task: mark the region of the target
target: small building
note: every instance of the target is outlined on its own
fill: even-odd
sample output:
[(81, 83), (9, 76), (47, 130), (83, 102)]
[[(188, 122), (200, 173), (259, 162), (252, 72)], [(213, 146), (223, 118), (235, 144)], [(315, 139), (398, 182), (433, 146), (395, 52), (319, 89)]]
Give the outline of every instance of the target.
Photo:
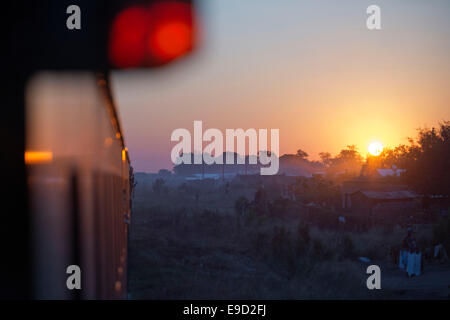
[(377, 178), (394, 177), (400, 177), (400, 175), (407, 171), (404, 169), (396, 169), (395, 167), (391, 169), (387, 169), (379, 168), (375, 169), (372, 175), (373, 178)]
[(415, 201), (418, 197), (414, 192), (408, 190), (394, 191), (382, 191), (360, 190), (350, 195), (349, 209), (353, 212), (372, 214), (382, 213), (384, 211), (390, 212), (408, 210), (414, 209)]
[[(405, 218), (413, 216), (420, 210), (421, 202), (422, 197), (410, 190), (407, 185), (402, 185), (398, 177), (405, 171), (394, 167), (391, 169), (376, 169), (368, 176), (367, 170), (357, 178), (343, 182), (341, 189), (342, 195), (342, 208), (345, 215), (354, 225), (363, 226), (362, 230), (375, 224), (379, 225), (387, 224), (392, 225), (405, 222)], [(387, 177), (392, 177), (395, 179), (383, 179)]]
[(395, 192), (407, 190), (409, 189), (406, 185), (387, 183), (383, 181), (376, 179), (369, 179), (364, 177), (362, 178), (357, 178), (352, 180), (344, 181), (341, 188), (342, 194), (342, 207), (344, 210), (348, 210), (352, 207), (351, 203), (351, 199), (352, 195), (359, 191), (364, 191), (387, 192)]
[(393, 225), (402, 223), (416, 212), (419, 204), (419, 196), (410, 190), (388, 191), (359, 190), (351, 194), (347, 195), (347, 213), (346, 215), (353, 224), (362, 227), (361, 231), (373, 225)]

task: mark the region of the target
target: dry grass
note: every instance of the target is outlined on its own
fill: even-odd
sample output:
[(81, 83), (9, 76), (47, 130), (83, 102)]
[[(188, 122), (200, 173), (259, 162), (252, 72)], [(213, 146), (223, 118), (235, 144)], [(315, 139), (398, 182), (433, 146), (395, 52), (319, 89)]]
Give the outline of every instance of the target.
[[(256, 190), (252, 186), (232, 185), (227, 190), (222, 186), (200, 186), (181, 188), (170, 186), (167, 192), (155, 194), (150, 186), (141, 182), (138, 186), (134, 203), (130, 249), (129, 280), (131, 298), (139, 299), (380, 299), (396, 298), (394, 290), (368, 290), (366, 286), (366, 269), (368, 264), (360, 261), (358, 257), (366, 257), (386, 270), (397, 271), (390, 260), (390, 248), (400, 246), (406, 230), (394, 226), (374, 229), (364, 232), (354, 232), (325, 227), (337, 216), (329, 216), (329, 212), (323, 212), (317, 221), (308, 220), (308, 215), (302, 206), (292, 206), (287, 215), (281, 216), (272, 213), (262, 216), (249, 212), (239, 220), (235, 212), (234, 203), (242, 194), (251, 201)], [(415, 234), (420, 247), (430, 246), (432, 239), (432, 226), (421, 226)], [(391, 277), (396, 281), (397, 274), (391, 271)]]
[[(364, 256), (376, 261), (388, 260), (389, 244), (400, 244), (405, 231), (396, 229), (391, 232), (376, 230), (364, 233), (329, 231), (303, 225), (303, 232), (299, 231), (300, 219), (280, 219), (272, 217), (245, 217), (239, 223), (231, 208), (236, 195), (231, 194), (224, 197), (217, 195), (211, 197), (203, 196), (204, 200), (200, 204), (191, 197), (174, 193), (164, 197), (153, 195), (136, 199), (132, 226), (130, 260), (130, 290), (132, 298), (143, 299), (356, 299), (387, 298), (390, 293), (369, 291), (366, 287), (366, 265), (358, 260), (358, 256)], [(226, 207), (220, 204), (228, 198), (230, 203)], [(305, 228), (310, 236), (305, 237)]]

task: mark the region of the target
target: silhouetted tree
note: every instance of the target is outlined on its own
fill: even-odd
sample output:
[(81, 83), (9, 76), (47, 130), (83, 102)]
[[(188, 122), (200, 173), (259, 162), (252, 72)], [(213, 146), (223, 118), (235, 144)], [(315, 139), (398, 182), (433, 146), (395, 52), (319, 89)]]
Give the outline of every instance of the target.
[(338, 155), (332, 159), (330, 159), (331, 163), (330, 164), (330, 172), (337, 172), (342, 171), (349, 174), (356, 175), (360, 173), (361, 167), (363, 163), (363, 158), (357, 149), (355, 145), (348, 145), (346, 149), (342, 149)]
[(296, 153), (296, 156), (302, 159), (305, 159), (309, 157), (307, 156), (309, 156), (307, 152), (303, 151), (302, 149), (298, 149)]
[(268, 197), (266, 192), (264, 188), (259, 188), (256, 192), (254, 197), (253, 204), (256, 213), (261, 215), (267, 213), (268, 207)]
[(158, 175), (166, 177), (171, 176), (172, 173), (170, 173), (172, 172), (166, 169), (161, 169), (158, 171)]
[(235, 202), (234, 208), (236, 213), (238, 216), (242, 216), (249, 205), (249, 202), (247, 198), (243, 196), (240, 196)]
[(419, 130), (418, 137), (409, 147), (405, 156), (405, 167), (407, 170), (405, 176), (407, 183), (415, 188), (419, 192), (426, 194), (442, 194), (448, 196), (450, 195), (450, 121), (445, 121), (437, 128), (425, 129)]
[(439, 194), (449, 196), (450, 192), (450, 121), (445, 121), (440, 123), (438, 128), (424, 129), (419, 129), (417, 139), (409, 138), (409, 145), (400, 145), (394, 148), (387, 148), (377, 157), (368, 157), (368, 164), (372, 169), (376, 167), (383, 168), (390, 168), (395, 165), (399, 169), (407, 169), (402, 178), (408, 185), (420, 193), (427, 194)]
[(154, 193), (159, 194), (163, 193), (167, 191), (167, 187), (165, 186), (165, 182), (163, 179), (159, 178), (157, 179), (156, 179), (152, 185), (152, 188)]
[(333, 160), (331, 153), (327, 152), (321, 152), (320, 151), (319, 156), (323, 165), (325, 165), (327, 168), (332, 162), (332, 158)]

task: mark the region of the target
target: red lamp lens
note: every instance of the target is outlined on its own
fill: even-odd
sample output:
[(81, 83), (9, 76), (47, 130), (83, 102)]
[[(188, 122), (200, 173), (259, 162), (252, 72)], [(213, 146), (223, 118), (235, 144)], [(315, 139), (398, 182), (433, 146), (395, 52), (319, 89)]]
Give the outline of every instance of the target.
[(193, 20), (191, 7), (189, 4), (175, 1), (165, 1), (156, 3), (147, 8), (145, 7), (131, 7), (126, 9), (118, 14), (113, 23), (112, 27), (109, 52), (111, 61), (116, 67), (123, 68), (128, 68), (144, 66), (160, 65), (171, 61), (185, 54), (191, 50), (193, 46)]

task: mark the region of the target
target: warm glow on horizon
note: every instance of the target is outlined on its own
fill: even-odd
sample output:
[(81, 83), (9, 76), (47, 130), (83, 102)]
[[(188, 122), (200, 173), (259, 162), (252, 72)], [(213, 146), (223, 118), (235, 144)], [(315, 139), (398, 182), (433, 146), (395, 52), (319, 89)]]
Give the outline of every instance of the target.
[(434, 126), (441, 120), (449, 119), (450, 83), (450, 62), (448, 55), (450, 44), (450, 21), (445, 13), (450, 9), (450, 1), (424, 2), (412, 4), (408, 0), (384, 1), (383, 11), (388, 22), (384, 29), (376, 32), (367, 30), (364, 21), (365, 5), (357, 1), (336, 2), (328, 1), (325, 15), (321, 1), (287, 1), (281, 6), (273, 1), (257, 0), (258, 6), (251, 5), (246, 1), (221, 0), (212, 2), (207, 1), (208, 13), (203, 16), (202, 48), (190, 58), (159, 71), (112, 71), (112, 84), (133, 166), (137, 171), (156, 172), (161, 168), (172, 169), (170, 133), (177, 128), (192, 128), (193, 120), (202, 120), (205, 128), (230, 129), (266, 128), (280, 130), (280, 154), (295, 154), (299, 148), (307, 152), (310, 160), (320, 160), (319, 152), (328, 152), (334, 157), (349, 145), (355, 145), (362, 156), (371, 155), (368, 146), (377, 140), (386, 148), (408, 143), (408, 137), (416, 137), (418, 128)]
[(371, 155), (376, 156), (380, 155), (383, 150), (383, 146), (380, 142), (376, 141), (377, 142), (373, 142), (368, 146), (368, 150)]

